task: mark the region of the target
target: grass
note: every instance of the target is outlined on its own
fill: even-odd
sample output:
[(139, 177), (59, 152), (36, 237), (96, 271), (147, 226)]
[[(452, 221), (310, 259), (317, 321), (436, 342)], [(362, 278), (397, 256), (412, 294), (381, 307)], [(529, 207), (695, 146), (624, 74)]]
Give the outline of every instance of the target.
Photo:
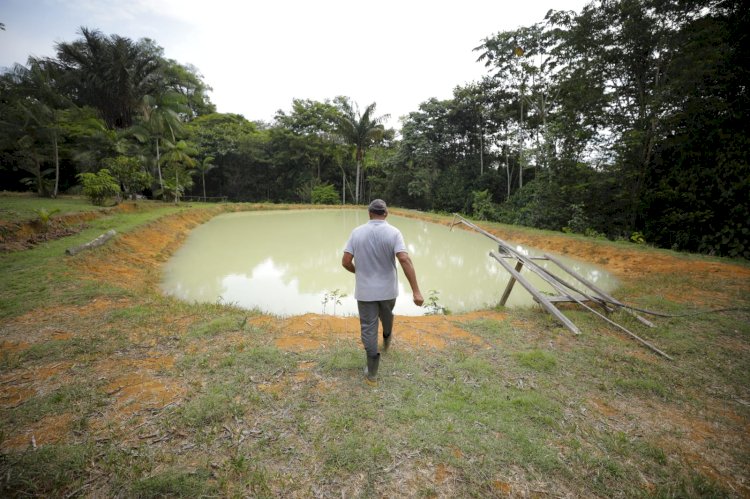
[[(78, 445), (62, 445), (58, 446), (45, 446), (33, 451), (28, 451), (12, 455), (4, 454), (0, 455), (0, 468), (8, 471), (3, 480), (0, 480), (0, 495), (7, 497), (22, 495), (31, 495), (41, 497), (61, 497), (73, 494), (83, 484), (93, 452), (91, 447)], [(25, 493), (19, 495), (20, 490)]]
[(60, 210), (53, 215), (54, 217), (70, 213), (95, 212), (104, 211), (108, 208), (94, 206), (83, 196), (62, 195), (57, 198), (41, 198), (31, 193), (12, 193), (2, 192), (0, 196), (0, 221), (11, 222), (22, 222), (36, 220), (39, 216), (38, 210), (44, 209), (48, 211)]
[[(254, 497), (319, 496), (501, 497), (505, 496), (648, 497), (742, 497), (750, 466), (750, 445), (746, 438), (750, 377), (750, 316), (744, 311), (656, 320), (658, 327), (646, 330), (625, 314), (615, 317), (675, 357), (675, 362), (663, 360), (589, 314), (565, 310), (584, 333), (576, 337), (535, 308), (479, 319), (450, 316), (455, 327), (473, 335), (478, 341), (451, 340), (446, 349), (420, 348), (399, 339), (382, 358), (378, 387), (362, 383), (364, 355), (356, 334), (338, 336), (314, 351), (288, 351), (277, 346), (280, 320), (255, 321), (257, 314), (229, 306), (185, 304), (159, 294), (157, 290), (136, 291), (114, 280), (92, 281), (69, 271), (63, 249), (90, 239), (109, 228), (137, 233), (184, 209), (158, 205), (131, 213), (109, 213), (95, 220), (84, 233), (0, 257), (0, 342), (0, 386), (0, 496)], [(685, 304), (665, 298), (696, 289), (710, 291), (718, 302), (748, 308), (747, 278), (683, 274), (667, 278), (628, 281), (620, 292), (647, 307), (681, 312)], [(57, 415), (70, 415), (71, 424), (54, 430), (48, 427)], [(37, 448), (20, 448), (12, 442), (36, 434)], [(92, 254), (118, 257), (118, 253), (106, 246)], [(114, 390), (112, 381), (130, 379), (133, 384)], [(92, 305), (109, 301), (116, 305), (98, 309)]]

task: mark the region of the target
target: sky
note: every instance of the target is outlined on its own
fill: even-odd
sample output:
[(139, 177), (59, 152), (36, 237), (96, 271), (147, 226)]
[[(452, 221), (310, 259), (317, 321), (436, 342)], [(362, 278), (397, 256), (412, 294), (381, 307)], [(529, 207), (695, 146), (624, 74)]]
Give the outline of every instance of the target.
[(76, 41), (81, 26), (134, 39), (150, 38), (163, 48), (166, 57), (195, 67), (212, 90), (209, 96), (219, 112), (241, 114), (249, 120), (271, 122), (278, 109), (289, 113), (294, 98), (322, 101), (341, 95), (349, 97), (362, 109), (376, 101), (376, 116), (389, 114), (388, 126), (400, 128), (399, 118), (419, 109), (419, 105), (431, 98), (450, 99), (455, 88), (481, 79), (488, 71), (472, 49), (494, 34), (541, 22), (549, 9), (580, 11), (590, 0), (382, 0), (378, 2), (343, 0), (0, 0), (0, 22), (6, 26), (0, 33), (0, 68), (26, 63), (29, 56), (54, 57), (56, 43)]

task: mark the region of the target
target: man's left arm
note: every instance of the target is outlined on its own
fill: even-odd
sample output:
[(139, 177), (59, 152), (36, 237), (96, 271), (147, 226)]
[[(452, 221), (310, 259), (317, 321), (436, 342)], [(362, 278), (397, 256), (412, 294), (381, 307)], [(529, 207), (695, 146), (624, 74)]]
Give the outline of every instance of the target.
[(396, 256), (412, 289), (413, 301), (417, 306), (421, 306), (424, 302), (424, 300), (418, 285), (415, 268), (407, 252), (403, 251), (397, 253)]

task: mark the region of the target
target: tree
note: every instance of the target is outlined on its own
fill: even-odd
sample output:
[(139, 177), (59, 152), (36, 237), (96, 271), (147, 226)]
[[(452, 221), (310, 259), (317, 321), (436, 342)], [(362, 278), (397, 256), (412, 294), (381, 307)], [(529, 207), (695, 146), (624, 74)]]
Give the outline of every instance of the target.
[(717, 2), (705, 15), (687, 22), (680, 31), (678, 43), (683, 49), (675, 54), (670, 65), (664, 96), (671, 110), (661, 121), (661, 125), (670, 132), (655, 145), (652, 166), (645, 177), (646, 192), (642, 199), (643, 219), (642, 231), (648, 242), (676, 249), (750, 258), (750, 139), (745, 129), (750, 106), (746, 83), (750, 78), (750, 67), (747, 63), (750, 40), (745, 28), (750, 19), (747, 9), (738, 1)]
[[(17, 138), (18, 150), (25, 159), (18, 164), (21, 168), (34, 174), (38, 194), (56, 197), (58, 193), (60, 176), (60, 142), (63, 131), (62, 124), (65, 119), (65, 109), (72, 106), (71, 102), (57, 91), (56, 84), (49, 66), (42, 61), (30, 57), (29, 68), (16, 64), (7, 77), (12, 84), (10, 107), (14, 109), (7, 109), (8, 113), (4, 122), (10, 134), (21, 132)], [(42, 165), (47, 159), (53, 163), (55, 175), (53, 184), (48, 187), (43, 177)]]
[(390, 116), (386, 115), (378, 117), (374, 116), (376, 105), (375, 101), (367, 107), (361, 114), (357, 105), (352, 106), (351, 102), (347, 99), (341, 99), (339, 103), (342, 114), (338, 117), (336, 130), (345, 142), (354, 147), (356, 164), (355, 197), (355, 203), (360, 204), (360, 171), (364, 155), (367, 149), (382, 138), (385, 130), (383, 124)]
[(211, 156), (207, 156), (201, 161), (196, 163), (196, 171), (201, 174), (202, 187), (203, 191), (203, 198), (205, 203), (207, 197), (206, 195), (205, 178), (205, 174), (216, 167), (213, 163), (215, 158)]
[(177, 134), (182, 130), (182, 124), (179, 117), (179, 113), (183, 108), (183, 100), (176, 92), (168, 91), (160, 94), (144, 96), (140, 108), (141, 114), (136, 125), (132, 127), (131, 132), (139, 141), (154, 145), (153, 153), (154, 163), (161, 193), (164, 194), (164, 182), (161, 168), (162, 164), (161, 156), (162, 142), (169, 141), (173, 144), (177, 142)]
[(211, 113), (199, 116), (185, 125), (184, 129), (187, 139), (196, 146), (198, 158), (213, 157), (212, 163), (218, 171), (205, 180), (206, 194), (228, 196), (235, 200), (246, 199), (243, 195), (248, 195), (256, 186), (245, 180), (251, 176), (248, 171), (253, 169), (257, 159), (256, 154), (263, 155), (263, 147), (243, 147), (251, 138), (259, 134), (257, 126), (238, 114)]
[(207, 95), (208, 91), (212, 90), (211, 87), (204, 83), (201, 76), (198, 72), (197, 68), (189, 64), (183, 65), (174, 60), (170, 59), (162, 62), (162, 67), (163, 89), (168, 89), (181, 95), (185, 104), (184, 111), (187, 122), (199, 116), (215, 113), (216, 111), (215, 105), (211, 103)]
[(74, 96), (78, 105), (88, 105), (96, 108), (109, 128), (126, 128), (132, 125), (139, 106), (144, 96), (154, 93), (161, 89), (162, 49), (146, 38), (135, 43), (128, 38), (117, 35), (105, 36), (100, 31), (80, 27), (81, 38), (73, 42), (62, 42), (57, 45), (57, 59), (51, 62), (56, 65), (61, 74), (61, 81), (68, 94)]
[(526, 153), (526, 137), (533, 130), (534, 153), (533, 162), (537, 167), (548, 167), (553, 141), (548, 128), (549, 115), (559, 92), (555, 87), (553, 78), (558, 60), (551, 53), (551, 49), (557, 41), (552, 30), (540, 23), (527, 27), (522, 27), (517, 30), (502, 32), (484, 40), (483, 44), (473, 49), (481, 53), (477, 61), (484, 61), (486, 66), (491, 68), (492, 74), (487, 81), (500, 93), (514, 97), (518, 111), (515, 117), (519, 168), (518, 172), (519, 188), (523, 187), (523, 169), (527, 162)]
[(174, 144), (170, 142), (165, 142), (165, 152), (160, 161), (169, 167), (165, 174), (164, 184), (162, 195), (168, 192), (172, 194), (174, 198), (174, 202), (177, 203), (184, 193), (185, 189), (190, 188), (193, 184), (190, 167), (194, 166), (197, 162), (192, 158), (197, 152), (194, 146), (182, 140)]

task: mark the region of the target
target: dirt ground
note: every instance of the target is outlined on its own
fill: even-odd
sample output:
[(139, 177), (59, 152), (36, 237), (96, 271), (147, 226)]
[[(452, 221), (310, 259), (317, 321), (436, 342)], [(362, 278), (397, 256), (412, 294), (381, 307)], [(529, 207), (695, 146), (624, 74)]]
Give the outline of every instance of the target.
[[(161, 267), (181, 244), (191, 229), (215, 216), (219, 210), (191, 210), (167, 217), (130, 233), (119, 236), (102, 251), (90, 252), (71, 259), (70, 272), (82, 278), (128, 288), (137, 296), (158, 289)], [(175, 351), (164, 351), (155, 338), (154, 331), (136, 327), (129, 334), (128, 340), (141, 346), (137, 356), (113, 355), (105, 359), (92, 359), (90, 365), (98, 379), (107, 380), (107, 393), (114, 402), (103, 409), (93, 428), (129, 421), (135, 416), (179, 402), (186, 391), (185, 385), (159, 374), (174, 367)], [(609, 271), (625, 284), (648, 275), (653, 278), (663, 275), (710, 275), (720, 279), (741, 276), (750, 280), (750, 269), (737, 265), (693, 259), (677, 259), (664, 252), (616, 247), (582, 239), (512, 231), (495, 234), (502, 239), (591, 262)], [(5, 322), (0, 352), (19, 352), (38, 344), (79, 337), (84, 340), (94, 332), (79, 330), (80, 323), (94, 324), (107, 312), (132, 306), (133, 299), (99, 297), (84, 305), (38, 309)], [(262, 315), (249, 318), (250, 323), (272, 332), (275, 345), (280, 349), (296, 351), (325, 348), (341, 341), (359, 338), (357, 318), (307, 314), (283, 319)], [(404, 348), (443, 349), (457, 339), (478, 344), (483, 340), (456, 326), (457, 322), (483, 318), (503, 319), (506, 314), (494, 311), (482, 311), (458, 316), (403, 317), (398, 320), (398, 341)], [(66, 384), (76, 371), (71, 362), (61, 361), (45, 365), (11, 370), (0, 376), (0, 409), (17, 407), (30, 397), (46, 393)], [(72, 414), (54, 414), (15, 434), (6, 435), (0, 451), (22, 450), (30, 445), (64, 442), (71, 434)], [(750, 494), (749, 485), (736, 483), (732, 471), (701, 457), (708, 451), (700, 444), (708, 434), (718, 439), (718, 428), (696, 421), (682, 421), (684, 427), (691, 428), (689, 436), (695, 443), (690, 457), (703, 472)], [(625, 424), (628, 409), (610, 401), (592, 400), (590, 406), (604, 418)], [(702, 304), (711, 302), (712, 294), (695, 284), (670, 300)], [(173, 318), (157, 335), (171, 335), (187, 330), (198, 318), (187, 314)], [(651, 424), (673, 424), (675, 415), (665, 415), (650, 410)], [(286, 389), (295, 380), (286, 380), (277, 386), (269, 385), (261, 388), (269, 391)], [(220, 341), (239, 344), (242, 340), (229, 334), (221, 337)], [(32, 239), (25, 229), (16, 232), (24, 237), (21, 247)], [(750, 425), (742, 419), (745, 435), (750, 435)], [(300, 366), (297, 376), (306, 377), (305, 366)], [(418, 216), (411, 212), (396, 212), (401, 216)], [(321, 380), (321, 389), (331, 389)], [(17, 249), (11, 240), (6, 247)], [(146, 421), (146, 415), (134, 422)]]

